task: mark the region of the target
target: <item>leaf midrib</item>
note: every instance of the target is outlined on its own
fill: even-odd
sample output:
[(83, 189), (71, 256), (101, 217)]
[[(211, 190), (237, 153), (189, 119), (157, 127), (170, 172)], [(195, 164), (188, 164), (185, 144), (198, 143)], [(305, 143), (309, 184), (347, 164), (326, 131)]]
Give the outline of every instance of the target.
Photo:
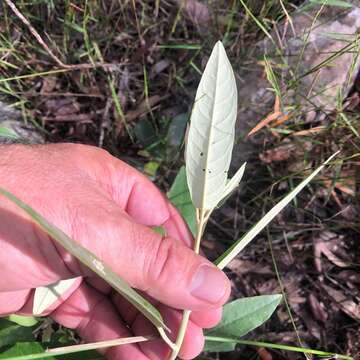
[(211, 118), (210, 127), (207, 146), (206, 153), (207, 154), (205, 162), (205, 170), (204, 183), (202, 196), (201, 203), (201, 208), (205, 209), (204, 208), (205, 200), (206, 200), (207, 186), (208, 171), (209, 157), (209, 153), (211, 146), (213, 132), (214, 110), (216, 102), (217, 96), (218, 84), (218, 80), (220, 56), (220, 48), (221, 46), (218, 42), (217, 46), (218, 58), (217, 56), (216, 76), (215, 85), (214, 98), (212, 102), (211, 113)]

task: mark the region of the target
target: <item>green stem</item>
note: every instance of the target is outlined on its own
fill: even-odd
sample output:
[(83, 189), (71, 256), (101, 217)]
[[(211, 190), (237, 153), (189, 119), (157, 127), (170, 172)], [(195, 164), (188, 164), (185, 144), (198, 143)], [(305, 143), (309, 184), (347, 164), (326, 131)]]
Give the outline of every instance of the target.
[[(190, 316), (191, 312), (190, 310), (184, 310), (182, 319), (176, 340), (175, 347), (172, 351), (168, 360), (175, 360), (177, 357), (183, 342)], [(207, 212), (203, 209), (199, 209), (199, 219), (197, 232), (194, 245), (194, 251), (198, 254), (200, 249), (200, 245), (201, 239), (207, 220)]]
[(233, 338), (212, 336), (205, 336), (206, 341), (214, 342), (231, 343), (237, 343), (243, 345), (255, 346), (260, 347), (283, 350), (285, 351), (300, 352), (306, 354), (312, 354), (320, 356), (328, 357), (332, 357), (337, 359), (354, 360), (354, 358), (350, 356), (344, 355), (312, 349), (305, 348), (286, 345), (280, 344), (276, 344), (265, 342), (254, 341), (246, 340), (242, 340), (237, 338)]

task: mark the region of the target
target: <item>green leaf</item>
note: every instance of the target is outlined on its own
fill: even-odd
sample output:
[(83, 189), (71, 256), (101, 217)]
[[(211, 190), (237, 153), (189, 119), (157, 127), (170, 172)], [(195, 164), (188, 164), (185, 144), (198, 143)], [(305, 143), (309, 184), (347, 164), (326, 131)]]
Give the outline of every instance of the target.
[(279, 304), (282, 298), (280, 294), (274, 295), (267, 295), (252, 297), (238, 299), (225, 305), (223, 311), (222, 321), (214, 328), (206, 332), (206, 335), (217, 336), (224, 336), (241, 337), (245, 335), (268, 320)]
[(191, 200), (191, 199), (186, 179), (185, 167), (183, 165), (180, 169), (167, 195), (169, 199), (173, 204), (179, 211), (187, 223), (193, 235), (195, 236), (197, 227), (196, 220), (196, 211)]
[(36, 328), (32, 327), (25, 327), (14, 323), (5, 319), (0, 319), (0, 348), (5, 346), (12, 345), (20, 341), (29, 341), (34, 340), (33, 330)]
[[(19, 342), (15, 344), (15, 345), (8, 349), (0, 353), (0, 359), (9, 359), (18, 358), (23, 356), (27, 356), (31, 354), (39, 354), (44, 352), (44, 349), (42, 345), (38, 342)], [(54, 356), (50, 355), (48, 358), (50, 360), (52, 359), (55, 360)], [(38, 355), (36, 358), (40, 358)]]
[(224, 342), (210, 341), (206, 341), (203, 350), (205, 352), (229, 352), (234, 351), (236, 346), (236, 342)]
[(57, 302), (60, 297), (70, 289), (75, 283), (79, 281), (79, 277), (73, 278), (59, 281), (55, 283), (48, 286), (36, 288), (34, 296), (33, 309), (33, 315), (40, 316), (44, 312), (52, 305)]
[(174, 117), (171, 122), (167, 133), (167, 144), (171, 149), (170, 154), (174, 154), (175, 156), (175, 152), (179, 150), (179, 148), (182, 143), (184, 139), (185, 132), (189, 115), (187, 113), (183, 113)]
[(223, 196), (227, 180), (227, 174), (230, 164), (234, 142), (235, 124), (237, 112), (237, 92), (234, 74), (222, 43), (218, 41), (215, 45), (207, 64), (198, 87), (190, 121), (190, 127), (186, 147), (186, 169), (187, 179), (192, 200), (196, 208), (212, 210)]
[(71, 254), (92, 270), (116, 290), (157, 327), (159, 331), (162, 329), (167, 328), (159, 311), (149, 302), (134, 290), (107, 265), (88, 250), (73, 240), (57, 227), (51, 224), (43, 217), (33, 209), (14, 195), (2, 188), (0, 188), (0, 194), (4, 196), (25, 211), (37, 225), (45, 231), (48, 235), (62, 246)]
[(166, 230), (166, 229), (161, 226), (154, 226), (156, 227), (152, 227), (153, 231), (154, 231), (158, 234), (162, 236), (166, 236), (167, 235)]
[(21, 326), (26, 327), (31, 327), (38, 323), (38, 321), (35, 317), (31, 316), (25, 316), (13, 314), (12, 314), (8, 316), (8, 320)]
[[(56, 356), (51, 353), (45, 351), (45, 348), (38, 342), (20, 342), (0, 353), (0, 359), (15, 360), (29, 360), (42, 359), (46, 358), (50, 360), (54, 359), (69, 360), (79, 360), (79, 354), (75, 353), (69, 353), (61, 354), (61, 358), (58, 353)], [(94, 350), (86, 351), (81, 353), (81, 360), (105, 360), (104, 356), (103, 356), (98, 352)]]
[(259, 221), (241, 238), (238, 240), (226, 251), (214, 262), (220, 269), (222, 269), (234, 258), (238, 255), (240, 251), (244, 249), (273, 219), (282, 211), (284, 207), (288, 205), (307, 184), (338, 154), (338, 152), (331, 156), (320, 166), (314, 171), (297, 186), (278, 203)]
[(14, 132), (15, 131), (9, 129), (5, 127), (0, 127), (0, 137), (4, 137), (6, 138), (13, 139), (17, 140), (21, 138)]
[(324, 4), (328, 6), (332, 6), (346, 8), (350, 8), (354, 6), (350, 3), (346, 1), (336, 0), (310, 0), (310, 3), (322, 5)]
[(160, 165), (159, 162), (153, 161), (149, 161), (149, 162), (145, 164), (144, 169), (145, 174), (154, 179), (156, 175), (156, 173)]
[(141, 144), (142, 146), (146, 147), (152, 144), (158, 140), (156, 132), (151, 122), (150, 121), (145, 119), (138, 122), (136, 124), (134, 128), (134, 133), (136, 137)]
[[(252, 330), (261, 325), (268, 320), (280, 302), (282, 297), (281, 295), (265, 295), (263, 296), (251, 297), (239, 299), (225, 305), (221, 322), (213, 329), (206, 331), (206, 336), (221, 337), (242, 337)], [(206, 341), (204, 351), (215, 352), (223, 352), (234, 351), (237, 342), (226, 342)]]

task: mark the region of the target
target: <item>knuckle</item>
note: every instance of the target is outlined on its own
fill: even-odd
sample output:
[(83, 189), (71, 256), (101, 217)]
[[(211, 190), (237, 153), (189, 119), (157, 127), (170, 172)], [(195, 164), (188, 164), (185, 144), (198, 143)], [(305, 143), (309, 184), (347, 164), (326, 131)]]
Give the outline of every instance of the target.
[(148, 260), (149, 264), (145, 267), (146, 275), (149, 279), (150, 284), (157, 283), (166, 283), (169, 279), (169, 272), (173, 260), (174, 246), (172, 242), (169, 238), (164, 237), (159, 240), (157, 245), (152, 247), (152, 256)]

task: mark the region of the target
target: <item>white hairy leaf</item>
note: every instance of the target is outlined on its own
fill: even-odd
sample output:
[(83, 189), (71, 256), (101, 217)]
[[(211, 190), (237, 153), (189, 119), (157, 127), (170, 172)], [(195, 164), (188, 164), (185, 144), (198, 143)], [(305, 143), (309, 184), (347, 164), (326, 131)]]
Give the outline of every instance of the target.
[(234, 74), (222, 43), (219, 41), (214, 47), (199, 84), (191, 116), (190, 125), (186, 149), (186, 167), (187, 179), (192, 200), (196, 208), (212, 210), (223, 197), (227, 181), (227, 175), (231, 160), (234, 141), (234, 132), (237, 110), (237, 92)]
[(47, 286), (41, 287), (36, 288), (34, 296), (33, 309), (33, 315), (39, 316), (43, 313), (59, 299), (62, 295), (68, 291), (79, 278), (70, 278), (72, 279), (61, 280), (53, 284)]

